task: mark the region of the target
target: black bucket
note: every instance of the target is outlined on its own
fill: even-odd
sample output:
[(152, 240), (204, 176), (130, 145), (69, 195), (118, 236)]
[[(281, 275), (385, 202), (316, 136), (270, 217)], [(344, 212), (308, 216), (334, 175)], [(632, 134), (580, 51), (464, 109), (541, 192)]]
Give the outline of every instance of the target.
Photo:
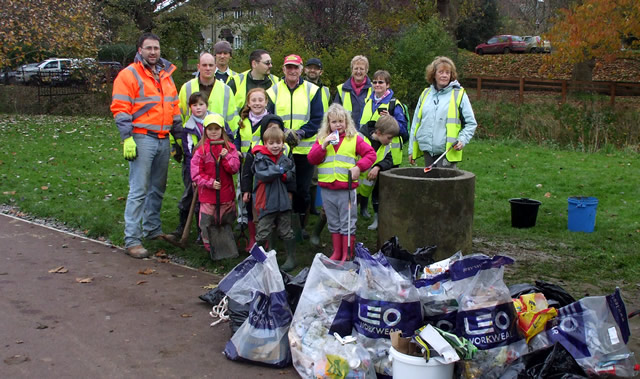
[(519, 228), (527, 228), (535, 226), (538, 210), (541, 203), (539, 201), (526, 198), (514, 198), (509, 200), (511, 207), (511, 219), (512, 227)]

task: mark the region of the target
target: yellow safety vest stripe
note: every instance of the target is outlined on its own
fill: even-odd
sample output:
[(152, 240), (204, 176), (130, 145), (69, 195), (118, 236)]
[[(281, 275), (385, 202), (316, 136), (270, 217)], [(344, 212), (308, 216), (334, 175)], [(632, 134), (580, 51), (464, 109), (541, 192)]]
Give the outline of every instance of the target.
[[(345, 137), (336, 153), (334, 146), (330, 144), (327, 146), (325, 159), (322, 163), (318, 165), (318, 182), (330, 183), (336, 181), (348, 182), (348, 173), (349, 169), (355, 166), (357, 161), (356, 150), (357, 136)], [(353, 179), (356, 184), (358, 179)], [(323, 140), (318, 143), (322, 144)]]
[[(237, 112), (233, 95), (230, 88), (221, 81), (217, 80), (214, 85), (208, 100), (208, 110), (211, 112), (221, 114), (231, 130), (234, 134), (238, 127), (239, 117)], [(194, 78), (187, 82), (181, 89), (179, 95), (179, 100), (181, 114), (183, 125), (187, 122), (191, 115), (190, 107), (188, 105), (188, 100), (192, 93), (199, 92), (199, 85), (198, 78)]]
[[(446, 141), (445, 150), (449, 148), (456, 141), (461, 129), (461, 123), (459, 111), (460, 106), (464, 93), (464, 88), (457, 88), (452, 91), (451, 98), (447, 115), (446, 128)], [(414, 121), (414, 131), (413, 129), (414, 138), (412, 154), (412, 158), (416, 159), (422, 156), (422, 152), (420, 149), (416, 138), (417, 132), (421, 124), (422, 110), (431, 88), (430, 86), (429, 88), (424, 90), (419, 99), (419, 106), (417, 118)], [(452, 150), (445, 156), (449, 162), (457, 162), (462, 160), (462, 150)]]
[[(376, 111), (375, 113), (373, 110), (373, 102), (369, 96), (364, 106), (362, 116), (361, 115), (360, 127), (366, 124), (370, 121), (377, 121), (381, 115)], [(399, 165), (402, 163), (403, 155), (403, 147), (401, 138), (398, 136), (393, 137), (391, 144), (391, 149), (393, 160), (393, 165)], [(389, 110), (389, 103), (384, 104), (380, 104), (378, 108), (383, 109)], [(401, 106), (399, 101), (395, 98), (396, 106)]]
[[(311, 101), (318, 91), (319, 87), (307, 81), (303, 81), (292, 94), (287, 86), (285, 81), (282, 80), (270, 88), (267, 92), (271, 100), (275, 106), (275, 114), (283, 118), (284, 126), (293, 130), (298, 130), (310, 120), (311, 113), (311, 109), (310, 105)], [(298, 145), (293, 150), (293, 154), (308, 154), (316, 140), (316, 136), (312, 136), (301, 140)]]
[[(248, 73), (249, 75), (250, 70), (234, 75), (232, 80), (236, 81), (235, 82), (235, 91), (234, 98), (238, 113), (240, 113), (246, 101), (246, 96), (248, 91), (246, 89), (246, 80)], [(274, 75), (269, 73), (269, 78), (271, 82), (271, 86), (273, 86), (280, 80)]]

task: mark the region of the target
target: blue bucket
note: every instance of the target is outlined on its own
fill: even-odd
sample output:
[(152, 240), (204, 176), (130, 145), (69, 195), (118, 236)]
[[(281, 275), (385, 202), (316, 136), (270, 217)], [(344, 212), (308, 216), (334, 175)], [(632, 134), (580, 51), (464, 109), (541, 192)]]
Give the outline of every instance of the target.
[(584, 232), (589, 233), (593, 232), (595, 224), (596, 214), (598, 199), (594, 197), (568, 197), (568, 230), (576, 232)]

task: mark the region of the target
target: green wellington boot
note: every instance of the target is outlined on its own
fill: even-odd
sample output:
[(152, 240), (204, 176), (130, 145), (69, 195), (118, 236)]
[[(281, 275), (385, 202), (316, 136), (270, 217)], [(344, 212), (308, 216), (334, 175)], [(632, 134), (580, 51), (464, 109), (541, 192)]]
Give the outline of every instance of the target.
[(296, 267), (295, 256), (295, 247), (296, 243), (295, 239), (284, 240), (287, 258), (285, 262), (281, 267), (282, 271), (288, 272), (292, 270)]

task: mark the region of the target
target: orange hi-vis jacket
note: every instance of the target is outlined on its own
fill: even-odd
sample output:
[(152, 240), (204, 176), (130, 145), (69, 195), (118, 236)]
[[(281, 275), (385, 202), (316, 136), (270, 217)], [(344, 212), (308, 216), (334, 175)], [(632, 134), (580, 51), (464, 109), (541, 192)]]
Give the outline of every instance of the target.
[(132, 133), (151, 134), (159, 138), (166, 138), (169, 132), (173, 132), (174, 137), (180, 138), (182, 130), (178, 96), (177, 90), (171, 74), (175, 71), (176, 67), (166, 60), (161, 58), (158, 64), (159, 70), (157, 81), (149, 68), (145, 66), (139, 53), (134, 62), (120, 72), (114, 81), (111, 109), (122, 139), (130, 137)]

